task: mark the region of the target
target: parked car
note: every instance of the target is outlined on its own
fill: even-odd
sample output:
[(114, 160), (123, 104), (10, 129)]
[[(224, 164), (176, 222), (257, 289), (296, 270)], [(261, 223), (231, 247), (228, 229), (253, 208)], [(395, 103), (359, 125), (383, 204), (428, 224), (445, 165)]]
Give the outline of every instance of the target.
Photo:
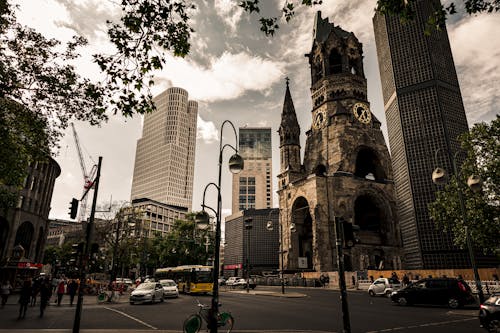
[(177, 285), (174, 280), (167, 279), (163, 279), (158, 282), (162, 285), (163, 289), (163, 297), (165, 298), (170, 297), (177, 298), (179, 295), (179, 293)]
[(479, 318), (481, 326), (491, 333), (500, 333), (500, 293), (494, 293), (482, 304), (480, 306)]
[(239, 277), (231, 276), (233, 277), (229, 277), (226, 281), (226, 285), (229, 286), (233, 286), (236, 282), (237, 281), (241, 278)]
[(369, 286), (368, 291), (369, 295), (372, 296), (380, 295), (381, 296), (390, 296), (392, 292), (401, 288), (401, 284), (399, 280), (392, 278), (378, 278)]
[(219, 277), (218, 281), (219, 283), (219, 285), (225, 285), (226, 283), (226, 279), (223, 277)]
[(393, 292), (391, 295), (391, 300), (401, 305), (422, 304), (449, 305), (449, 307), (454, 309), (465, 305), (475, 303), (475, 299), (468, 284), (464, 280), (452, 278), (426, 278), (411, 284), (404, 288)]
[[(246, 288), (247, 284), (247, 280), (243, 278), (239, 278), (233, 285), (234, 287), (245, 288)], [(250, 277), (249, 284), (249, 288), (251, 289), (255, 289), (256, 285), (255, 280), (251, 278)]]
[(162, 285), (159, 283), (150, 282), (146, 282), (137, 286), (135, 290), (131, 292), (129, 300), (130, 304), (143, 303), (148, 303), (163, 302), (163, 293), (164, 293)]

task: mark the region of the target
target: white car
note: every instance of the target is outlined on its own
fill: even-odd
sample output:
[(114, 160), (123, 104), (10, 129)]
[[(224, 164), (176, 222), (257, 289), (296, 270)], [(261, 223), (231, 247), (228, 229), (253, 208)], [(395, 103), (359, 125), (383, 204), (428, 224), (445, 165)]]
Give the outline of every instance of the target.
[(233, 277), (229, 277), (226, 281), (226, 285), (228, 286), (232, 286), (235, 285), (238, 280), (242, 278), (238, 277), (231, 276)]
[(162, 285), (160, 283), (150, 282), (146, 282), (139, 285), (135, 290), (131, 292), (129, 300), (130, 304), (143, 303), (148, 303), (163, 302), (163, 298), (164, 292)]
[(163, 294), (165, 298), (170, 297), (177, 298), (179, 295), (179, 293), (177, 285), (174, 280), (167, 279), (163, 279), (158, 282), (162, 285), (163, 289)]
[(393, 291), (400, 289), (401, 285), (399, 281), (397, 279), (389, 278), (378, 278), (369, 286), (368, 291), (369, 295), (372, 296), (380, 295), (381, 296), (387, 296), (389, 297)]

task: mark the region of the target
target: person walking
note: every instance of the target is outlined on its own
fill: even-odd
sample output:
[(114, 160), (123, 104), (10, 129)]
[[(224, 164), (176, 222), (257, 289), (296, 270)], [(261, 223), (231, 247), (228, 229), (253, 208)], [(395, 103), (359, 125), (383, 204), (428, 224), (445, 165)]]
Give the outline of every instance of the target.
[(49, 302), (52, 295), (52, 287), (48, 279), (47, 279), (42, 282), (40, 289), (40, 318), (43, 317), (44, 312)]
[(32, 290), (32, 292), (30, 304), (31, 306), (35, 306), (36, 304), (37, 295), (38, 295), (40, 287), (42, 280), (43, 279), (39, 278), (33, 281)]
[(57, 287), (57, 306), (60, 306), (61, 304), (62, 299), (65, 292), (65, 281), (62, 279), (61, 279)]
[(1, 301), (1, 308), (3, 308), (7, 302), (7, 301), (12, 289), (12, 287), (9, 281), (8, 280), (4, 280), (1, 285), (0, 287)]
[(19, 302), (20, 306), (18, 319), (22, 319), (25, 318), (25, 317), (32, 293), (32, 284), (30, 279), (26, 279), (23, 283), (23, 285), (21, 289), (20, 294)]
[(72, 279), (70, 283), (68, 285), (68, 291), (70, 298), (70, 306), (72, 306), (74, 301), (75, 296), (79, 286), (76, 280), (74, 279)]

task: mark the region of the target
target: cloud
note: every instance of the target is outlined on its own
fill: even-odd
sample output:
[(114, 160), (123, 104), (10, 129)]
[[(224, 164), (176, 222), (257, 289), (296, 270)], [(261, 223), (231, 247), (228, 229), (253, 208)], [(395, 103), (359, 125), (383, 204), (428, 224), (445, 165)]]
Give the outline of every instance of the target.
[(460, 83), (465, 107), (470, 125), (479, 121), (491, 121), (498, 112), (498, 105), (500, 105), (500, 63), (500, 39), (491, 37), (500, 35), (500, 25), (498, 25), (498, 19), (493, 13), (465, 18), (449, 28), (449, 33), (453, 55)]
[(237, 26), (242, 17), (243, 9), (237, 5), (237, 3), (233, 0), (214, 0), (214, 6), (216, 10), (217, 14), (222, 20), (230, 29), (231, 34), (235, 33), (237, 29)]
[(119, 7), (111, 1), (91, 0), (84, 1), (64, 0), (54, 0), (66, 9), (68, 17), (68, 20), (56, 20), (55, 22), (56, 26), (68, 28), (73, 30), (79, 34), (90, 39), (99, 38), (101, 39), (106, 37), (107, 28), (106, 23), (107, 20), (118, 22), (121, 12)]
[(171, 81), (175, 86), (184, 87), (189, 87), (189, 94), (195, 99), (199, 101), (212, 102), (217, 101), (234, 99), (240, 96), (249, 90), (258, 91), (264, 93), (269, 89), (271, 85), (283, 76), (282, 68), (286, 65), (279, 61), (275, 61), (258, 56), (253, 56), (245, 51), (233, 54), (229, 52), (225, 52), (219, 57), (211, 57), (208, 66), (203, 66), (185, 59), (175, 58), (169, 56), (167, 62), (166, 70), (157, 76)]
[(204, 141), (204, 143), (209, 144), (218, 141), (218, 132), (213, 122), (211, 121), (207, 121), (203, 120), (198, 114), (197, 123), (197, 139), (200, 139)]

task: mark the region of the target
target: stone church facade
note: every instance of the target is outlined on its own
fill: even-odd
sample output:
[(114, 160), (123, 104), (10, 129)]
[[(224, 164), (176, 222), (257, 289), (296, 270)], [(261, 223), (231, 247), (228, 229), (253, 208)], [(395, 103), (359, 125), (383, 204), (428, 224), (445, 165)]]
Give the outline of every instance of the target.
[(357, 234), (359, 241), (353, 248), (344, 249), (346, 270), (364, 270), (370, 268), (401, 269), (400, 232), (397, 220), (393, 178), (390, 156), (380, 128), (381, 124), (371, 112), (367, 96), (367, 85), (363, 70), (363, 56), (362, 45), (352, 32), (345, 31), (331, 23), (318, 12), (316, 16), (313, 33), (314, 39), (311, 51), (308, 55), (311, 70), (312, 126), (306, 133), (306, 142), (303, 164), (300, 157), (300, 131), (287, 79), (285, 96), (279, 133), (280, 137), (280, 173), (278, 177), (280, 215), (283, 233), (284, 271), (332, 271), (337, 269), (335, 236), (335, 221), (339, 216), (361, 228)]

